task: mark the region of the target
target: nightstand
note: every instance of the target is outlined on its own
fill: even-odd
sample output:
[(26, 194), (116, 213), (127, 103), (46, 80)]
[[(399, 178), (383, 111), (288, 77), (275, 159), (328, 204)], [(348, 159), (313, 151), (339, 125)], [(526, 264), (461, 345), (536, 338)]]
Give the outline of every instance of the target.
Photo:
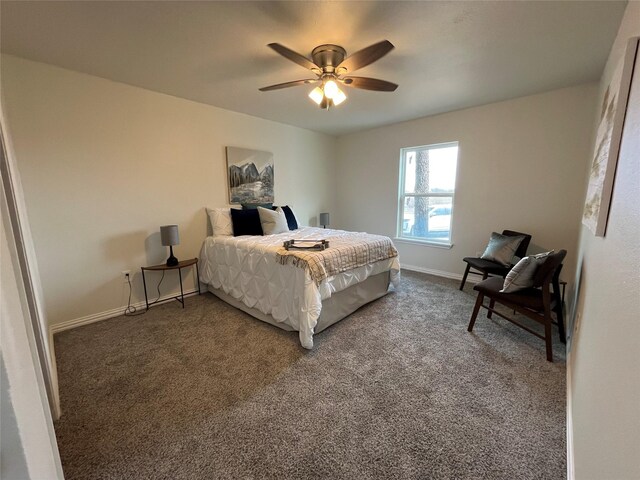
[(141, 267), (145, 297), (146, 309), (147, 310), (160, 300), (156, 300), (155, 302), (149, 303), (148, 299), (146, 283), (145, 272), (153, 271), (157, 271), (178, 270), (181, 295), (172, 297), (182, 303), (182, 308), (184, 308), (184, 295), (182, 278), (182, 274), (181, 272), (183, 268), (190, 267), (195, 265), (196, 278), (196, 282), (198, 289), (198, 296), (201, 293), (200, 286), (198, 264), (198, 259), (196, 258), (180, 261), (176, 266), (168, 266), (165, 264), (154, 265), (154, 266)]

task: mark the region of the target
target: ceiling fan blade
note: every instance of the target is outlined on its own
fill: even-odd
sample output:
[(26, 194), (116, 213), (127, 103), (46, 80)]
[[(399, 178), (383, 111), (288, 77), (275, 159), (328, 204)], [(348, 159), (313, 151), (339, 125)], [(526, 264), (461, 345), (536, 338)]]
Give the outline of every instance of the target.
[(276, 43), (271, 43), (267, 45), (281, 55), (290, 60), (310, 70), (321, 70), (319, 67), (304, 56), (280, 44)]
[(337, 69), (345, 68), (347, 72), (352, 72), (376, 61), (381, 58), (394, 48), (393, 44), (386, 40), (377, 43), (356, 52), (344, 60), (343, 62), (338, 65)]
[(395, 91), (398, 87), (398, 85), (390, 82), (378, 79), (373, 78), (361, 77), (345, 77), (339, 80), (346, 85), (352, 87), (362, 89), (378, 91), (386, 91), (390, 92)]
[(303, 80), (299, 80), (288, 82), (282, 83), (260, 88), (259, 91), (269, 91), (281, 89), (300, 85), (309, 84), (315, 83), (321, 81), (318, 79), (305, 79)]

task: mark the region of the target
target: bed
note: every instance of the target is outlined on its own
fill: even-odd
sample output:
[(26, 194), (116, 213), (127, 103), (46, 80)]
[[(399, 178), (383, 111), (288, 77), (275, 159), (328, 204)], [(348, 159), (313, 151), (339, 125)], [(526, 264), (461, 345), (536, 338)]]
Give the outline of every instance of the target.
[[(289, 331), (298, 331), (301, 346), (310, 350), (313, 346), (313, 336), (353, 312), (360, 307), (387, 294), (391, 283), (397, 288), (400, 280), (400, 266), (396, 250), (389, 237), (329, 229), (303, 227), (296, 230), (264, 236), (210, 236), (206, 238), (201, 250), (199, 262), (200, 279), (210, 291), (224, 301), (263, 321)], [(291, 240), (328, 240), (330, 248), (322, 252), (306, 252), (286, 251), (283, 247), (284, 241)]]

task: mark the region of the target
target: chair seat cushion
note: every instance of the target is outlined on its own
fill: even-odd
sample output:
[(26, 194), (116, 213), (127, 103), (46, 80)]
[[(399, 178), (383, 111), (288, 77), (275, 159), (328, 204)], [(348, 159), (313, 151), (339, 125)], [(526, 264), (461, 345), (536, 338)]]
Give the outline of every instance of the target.
[(497, 275), (503, 276), (507, 274), (512, 266), (506, 267), (498, 263), (492, 261), (474, 257), (466, 257), (462, 260), (471, 266), (471, 267), (481, 271)]
[(478, 283), (474, 286), (474, 290), (478, 291), (495, 300), (501, 303), (504, 302), (512, 303), (522, 307), (537, 311), (544, 311), (542, 295), (542, 290), (534, 288), (529, 288), (512, 293), (501, 293), (500, 291), (503, 287), (504, 279), (497, 277), (492, 277)]

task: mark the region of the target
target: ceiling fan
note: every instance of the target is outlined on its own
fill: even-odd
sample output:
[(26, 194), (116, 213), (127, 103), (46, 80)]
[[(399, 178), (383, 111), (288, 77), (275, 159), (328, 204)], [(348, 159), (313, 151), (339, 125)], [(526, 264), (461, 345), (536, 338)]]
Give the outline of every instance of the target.
[(358, 51), (346, 58), (346, 50), (340, 46), (331, 44), (325, 44), (315, 47), (311, 53), (312, 60), (278, 43), (267, 44), (270, 48), (286, 58), (308, 69), (315, 74), (317, 78), (297, 80), (260, 88), (259, 91), (269, 91), (301, 85), (321, 83), (322, 84), (310, 92), (309, 96), (320, 108), (327, 109), (340, 104), (346, 99), (346, 95), (340, 89), (338, 84), (361, 89), (388, 92), (396, 91), (398, 85), (390, 82), (374, 78), (351, 76), (351, 73), (380, 59), (395, 47), (387, 39)]

